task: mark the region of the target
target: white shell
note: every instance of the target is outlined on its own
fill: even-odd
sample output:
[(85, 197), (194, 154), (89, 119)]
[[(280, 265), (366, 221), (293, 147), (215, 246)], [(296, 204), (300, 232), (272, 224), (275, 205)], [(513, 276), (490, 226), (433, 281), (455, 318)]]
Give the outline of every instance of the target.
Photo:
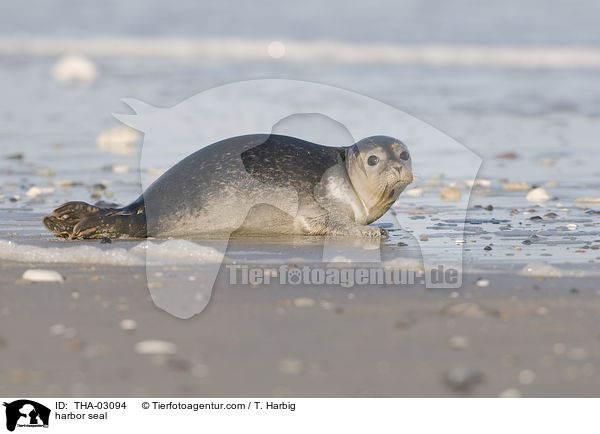
[(544, 202), (552, 198), (544, 188), (534, 188), (527, 194), (526, 199), (531, 202), (536, 203)]
[(57, 272), (52, 270), (36, 269), (29, 269), (24, 272), (22, 278), (29, 281), (34, 282), (48, 282), (63, 283), (65, 278)]

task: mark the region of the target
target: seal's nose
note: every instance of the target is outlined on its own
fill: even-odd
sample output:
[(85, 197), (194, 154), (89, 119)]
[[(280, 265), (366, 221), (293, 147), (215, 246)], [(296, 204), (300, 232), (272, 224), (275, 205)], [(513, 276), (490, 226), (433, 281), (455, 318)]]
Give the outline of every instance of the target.
[(402, 176), (402, 167), (400, 166), (395, 166), (394, 168), (400, 176), (401, 174)]

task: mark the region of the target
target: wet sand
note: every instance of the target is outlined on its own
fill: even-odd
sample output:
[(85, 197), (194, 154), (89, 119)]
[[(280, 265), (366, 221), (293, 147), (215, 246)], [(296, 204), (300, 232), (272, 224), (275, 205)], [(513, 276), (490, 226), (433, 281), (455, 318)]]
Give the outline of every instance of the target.
[[(510, 275), (466, 275), (460, 290), (430, 290), (415, 286), (364, 286), (349, 289), (329, 286), (298, 287), (273, 284), (266, 286), (228, 285), (228, 271), (222, 267), (212, 299), (204, 312), (189, 320), (179, 320), (158, 309), (149, 297), (143, 267), (109, 267), (64, 264), (52, 266), (66, 278), (64, 283), (25, 283), (20, 280), (23, 271), (36, 265), (4, 262), (0, 267), (3, 298), (0, 313), (0, 388), (5, 396), (323, 396), (327, 397), (390, 396), (517, 396), (566, 397), (597, 396), (600, 349), (600, 291), (594, 278), (535, 278)], [(159, 340), (177, 345), (174, 354), (152, 355), (136, 353), (136, 343), (147, 340)], [(120, 321), (131, 318), (137, 325), (136, 330), (122, 330)], [(489, 286), (477, 286), (477, 279), (489, 279)]]

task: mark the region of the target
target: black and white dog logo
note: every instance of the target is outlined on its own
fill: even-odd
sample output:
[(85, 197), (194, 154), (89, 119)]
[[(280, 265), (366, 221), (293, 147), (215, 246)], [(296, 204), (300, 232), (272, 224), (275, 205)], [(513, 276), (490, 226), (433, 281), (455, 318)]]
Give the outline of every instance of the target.
[(2, 403), (6, 408), (6, 428), (10, 431), (14, 431), (16, 427), (48, 427), (50, 414), (51, 410), (43, 405), (31, 400), (22, 399), (7, 403)]

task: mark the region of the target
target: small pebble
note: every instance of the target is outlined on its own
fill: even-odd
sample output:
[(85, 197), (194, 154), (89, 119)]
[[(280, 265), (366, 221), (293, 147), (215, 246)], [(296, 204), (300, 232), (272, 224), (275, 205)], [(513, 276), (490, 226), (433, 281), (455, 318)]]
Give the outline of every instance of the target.
[(469, 339), (464, 336), (459, 335), (455, 335), (451, 337), (450, 336), (449, 343), (450, 347), (455, 350), (462, 350), (468, 348), (469, 344)]
[(514, 388), (510, 388), (501, 392), (498, 396), (500, 398), (521, 398), (522, 396), (521, 392), (518, 389)]
[(26, 197), (30, 198), (34, 198), (42, 194), (48, 194), (54, 192), (54, 188), (42, 188), (35, 186), (33, 186), (25, 193)]
[(38, 168), (40, 169), (36, 169), (36, 174), (40, 176), (49, 177), (55, 176), (56, 173), (55, 170), (48, 168)]
[(470, 318), (477, 318), (479, 319), (484, 318), (489, 315), (484, 308), (479, 305), (475, 303), (469, 302), (459, 303), (448, 306), (443, 309), (443, 313), (448, 316)]
[(424, 193), (424, 190), (421, 188), (411, 188), (413, 189), (406, 190), (403, 195), (407, 195), (413, 197), (422, 197)]
[(526, 195), (526, 199), (531, 202), (534, 203), (539, 203), (544, 202), (552, 198), (544, 188), (534, 188)]
[(492, 247), (488, 245), (489, 246), (486, 246), (482, 249), (486, 251), (491, 251), (492, 249)]
[(113, 241), (109, 238), (105, 237), (101, 239), (100, 243), (103, 244), (111, 244), (112, 242)]
[(443, 188), (441, 192), (441, 196), (442, 200), (450, 202), (460, 201), (462, 197), (461, 193), (457, 188), (448, 186)]
[(56, 325), (53, 325), (49, 328), (49, 332), (51, 335), (58, 336), (65, 334), (66, 328), (63, 324), (54, 324)]
[(475, 386), (483, 381), (484, 377), (482, 372), (474, 368), (461, 366), (450, 369), (445, 375), (444, 378), (446, 384), (452, 391), (463, 393), (469, 393)]
[(480, 279), (476, 281), (476, 286), (481, 287), (486, 287), (490, 285), (490, 281), (485, 279)]
[(589, 353), (587, 349), (583, 347), (574, 347), (569, 349), (567, 353), (567, 357), (572, 360), (582, 360), (588, 357)]
[(280, 372), (284, 374), (291, 375), (300, 375), (304, 369), (304, 365), (302, 361), (295, 359), (284, 359), (279, 362), (278, 368)]
[(442, 183), (442, 176), (438, 174), (439, 175), (434, 175), (425, 180), (425, 184), (428, 185), (441, 185)]
[(123, 319), (119, 324), (120, 328), (127, 331), (133, 331), (137, 329), (138, 325), (136, 321), (132, 319)]
[(298, 297), (300, 298), (295, 298), (293, 301), (294, 306), (297, 307), (311, 307), (315, 306), (316, 302), (314, 299), (305, 297)]
[(503, 185), (503, 189), (506, 191), (528, 191), (531, 189), (531, 185), (527, 183), (521, 182), (510, 182)]
[(596, 204), (600, 204), (600, 197), (585, 197), (581, 198), (575, 199), (575, 202), (578, 203)]
[(78, 186), (84, 184), (80, 181), (72, 180), (57, 180), (52, 183), (54, 186), (61, 187), (67, 187)]
[(529, 385), (533, 383), (535, 380), (535, 374), (532, 370), (526, 369), (519, 372), (518, 376), (518, 380), (521, 384), (525, 385)]
[(558, 342), (560, 343), (555, 343), (552, 348), (553, 353), (556, 355), (564, 355), (567, 349), (566, 344)]
[(490, 187), (491, 185), (491, 181), (486, 179), (477, 179), (475, 180), (469, 180), (465, 181), (465, 184), (470, 187)]
[(176, 345), (170, 342), (158, 340), (147, 340), (139, 342), (135, 345), (135, 351), (139, 354), (157, 354), (159, 355), (164, 354), (168, 355), (171, 354), (175, 354), (177, 350)]

